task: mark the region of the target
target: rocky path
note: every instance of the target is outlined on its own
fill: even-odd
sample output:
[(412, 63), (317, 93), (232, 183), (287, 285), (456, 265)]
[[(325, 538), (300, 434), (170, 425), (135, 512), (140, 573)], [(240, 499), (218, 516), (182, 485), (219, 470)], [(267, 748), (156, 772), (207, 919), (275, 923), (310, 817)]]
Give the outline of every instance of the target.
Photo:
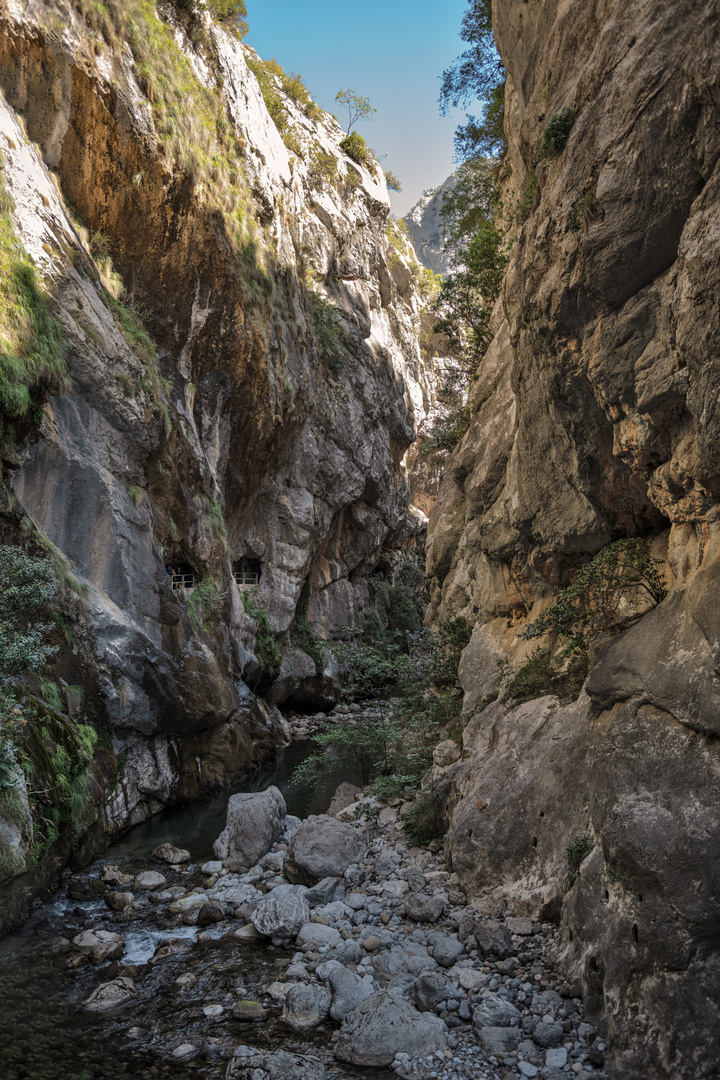
[[(454, 875), (446, 872), (437, 844), (427, 849), (409, 848), (395, 810), (359, 803), (340, 811), (340, 818), (320, 815), (301, 821), (286, 814), (281, 792), (271, 787), (262, 793), (231, 796), (226, 829), (216, 843), (215, 858), (201, 865), (189, 864), (189, 853), (166, 843), (149, 855), (144, 865), (97, 866), (70, 882), (67, 902), (57, 903), (37, 949), (66, 980), (64, 995), (88, 1018), (100, 1024), (121, 1076), (126, 1074), (223, 1077), (233, 1080), (306, 1080), (397, 1075), (406, 1079), (499, 1080), (511, 1077), (602, 1077), (604, 1045), (584, 1020), (578, 988), (567, 985), (551, 966), (555, 929), (516, 915), (503, 904), (495, 910), (467, 903)], [(104, 1062), (100, 1077), (116, 1075)], [(43, 1075), (19, 1070), (8, 1077)]]

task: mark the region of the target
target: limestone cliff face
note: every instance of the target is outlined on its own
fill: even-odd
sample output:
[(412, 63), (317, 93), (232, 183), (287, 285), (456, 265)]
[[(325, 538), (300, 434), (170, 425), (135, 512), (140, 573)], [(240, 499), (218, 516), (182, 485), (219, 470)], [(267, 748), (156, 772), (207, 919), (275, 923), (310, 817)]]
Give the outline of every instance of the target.
[[(618, 1078), (712, 1076), (717, 1069), (718, 923), (715, 874), (720, 842), (720, 759), (718, 749), (718, 419), (720, 281), (716, 222), (720, 192), (718, 28), (716, 4), (693, 0), (681, 8), (651, 0), (583, 5), (511, 1), (494, 4), (496, 38), (507, 69), (506, 130), (509, 144), (505, 204), (522, 203), (502, 295), (495, 310), (495, 336), (471, 395), (472, 423), (447, 469), (429, 528), (428, 562), (435, 614), (465, 613), (475, 628), (461, 667), (468, 711), (495, 692), (500, 658), (518, 664), (528, 647), (517, 634), (588, 556), (617, 537), (649, 533), (665, 563), (669, 597), (623, 633), (596, 645), (585, 690), (571, 706), (546, 698), (511, 709), (496, 702), (473, 719), (465, 734), (465, 758), (453, 772), (455, 807), (449, 841), (455, 870), (475, 893), (520, 896), (528, 910), (561, 916), (564, 958), (610, 1038)], [(564, 151), (536, 163), (545, 124), (566, 106), (578, 111)], [(587, 834), (590, 848), (572, 888), (564, 855), (567, 845)]]
[[(268, 110), (256, 76), (258, 57), (205, 16), (194, 46), (168, 6), (159, 5), (142, 29), (85, 21), (69, 3), (0, 3), (0, 148), (19, 237), (51, 291), (67, 337), (70, 391), (47, 401), (39, 429), (5, 457), (19, 506), (68, 559), (77, 578), (90, 587), (88, 623), (100, 719), (112, 728), (115, 752), (126, 756), (125, 772), (106, 809), (108, 829), (140, 819), (178, 795), (191, 795), (222, 782), (285, 739), (281, 714), (250, 691), (246, 681), (276, 703), (305, 685), (311, 698), (332, 695), (332, 661), (324, 673), (286, 640), (305, 582), (308, 624), (319, 638), (361, 619), (368, 575), (385, 551), (417, 535), (421, 523), (410, 515), (401, 461), (423, 414), (422, 360), (416, 335), (421, 304), (407, 260), (397, 253), (388, 267), (388, 197), (381, 171), (358, 165), (339, 149), (343, 134), (335, 119), (286, 95), (279, 77), (270, 75), (270, 91), (281, 104), (289, 150)], [(232, 571), (249, 568), (261, 576), (253, 598), (287, 653), (276, 689), (258, 668), (256, 619), (246, 615)], [(165, 565), (181, 565), (211, 590), (210, 604), (192, 620), (186, 592), (172, 590)], [(155, 349), (147, 349), (111, 295), (120, 274), (126, 302), (141, 311)], [(212, 119), (211, 139), (200, 148), (178, 146), (202, 135)], [(114, 6), (117, 19), (130, 19), (132, 6)], [(183, 83), (167, 91), (168, 68)], [(142, 34), (152, 35), (152, 52), (143, 51)]]
[(451, 258), (445, 250), (443, 235), (443, 223), (441, 212), (444, 199), (447, 193), (453, 190), (458, 180), (454, 172), (438, 187), (425, 192), (404, 218), (411, 239), (418, 256), (425, 266), (439, 274), (448, 274), (451, 269)]

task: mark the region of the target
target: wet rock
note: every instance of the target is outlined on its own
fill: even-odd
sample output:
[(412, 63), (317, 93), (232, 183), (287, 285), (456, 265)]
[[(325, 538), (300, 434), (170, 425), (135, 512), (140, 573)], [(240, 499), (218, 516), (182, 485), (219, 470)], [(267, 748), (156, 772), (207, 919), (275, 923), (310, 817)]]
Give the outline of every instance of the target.
[(121, 911), (133, 905), (133, 895), (131, 892), (110, 890), (104, 893), (104, 899), (109, 909), (116, 911)]
[(185, 972), (178, 976), (174, 981), (173, 985), (179, 990), (190, 989), (197, 984), (197, 978), (192, 972)]
[(259, 1022), (264, 1020), (266, 1016), (266, 1012), (260, 1003), (247, 999), (242, 999), (235, 1004), (232, 1010), (232, 1016), (236, 1019), (248, 1022)]
[(339, 812), (355, 802), (362, 791), (362, 788), (348, 782), (343, 782), (336, 788), (331, 800), (330, 804), (326, 812), (328, 816), (334, 817)]
[(294, 883), (312, 885), (327, 877), (340, 877), (351, 863), (357, 862), (365, 852), (366, 845), (360, 833), (353, 827), (326, 815), (316, 815), (306, 819), (290, 840), (285, 863), (285, 876)]
[(76, 935), (72, 940), (72, 945), (75, 950), (89, 957), (92, 962), (96, 964), (102, 963), (107, 959), (118, 959), (124, 954), (124, 941), (119, 935), (104, 931), (95, 931), (89, 930)]
[(174, 913), (184, 913), (194, 909), (200, 909), (207, 901), (207, 894), (200, 892), (193, 892), (180, 897), (174, 901), (169, 906), (169, 910)]
[(97, 1012), (107, 1011), (119, 1007), (136, 998), (139, 995), (132, 979), (128, 977), (120, 977), (109, 982), (98, 986), (83, 1003), (86, 1009)]
[(107, 885), (124, 886), (132, 884), (134, 875), (123, 873), (117, 865), (111, 864), (104, 864), (99, 871), (99, 880)]
[(198, 910), (197, 919), (198, 926), (207, 926), (222, 921), (225, 917), (224, 909), (221, 903), (216, 900), (209, 900)]
[(246, 1046), (239, 1046), (235, 1050), (232, 1058), (229, 1062), (225, 1080), (326, 1080), (326, 1072), (324, 1066), (312, 1058), (283, 1051), (272, 1053)]
[(437, 922), (445, 911), (446, 901), (443, 896), (430, 896), (420, 893), (409, 893), (404, 901), (405, 912), (407, 916), (417, 922)]
[(298, 890), (286, 893), (280, 887), (260, 900), (251, 915), (252, 924), (265, 937), (294, 938), (305, 923), (309, 922), (309, 905), (303, 893)]
[(373, 994), (373, 986), (372, 979), (368, 976), (361, 977), (336, 961), (329, 961), (318, 966), (316, 970), (316, 975), (329, 983), (332, 994), (332, 1004), (330, 1010), (330, 1015), (333, 1020), (341, 1021), (366, 998)]
[(184, 1060), (188, 1060), (197, 1054), (197, 1049), (193, 1044), (187, 1043), (183, 1043), (173, 1050), (172, 1055), (175, 1059)]
[(68, 894), (71, 899), (82, 902), (86, 901), (90, 901), (102, 898), (106, 890), (106, 886), (102, 881), (95, 879), (71, 878), (68, 884)]
[(521, 1020), (521, 1014), (517, 1008), (505, 998), (491, 992), (480, 1000), (473, 1009), (473, 1024), (476, 1030), (485, 1027), (509, 1027)]
[(252, 923), (250, 923), (231, 932), (226, 936), (235, 938), (242, 943), (249, 944), (258, 942), (263, 937)]
[(329, 946), (333, 947), (339, 944), (342, 939), (339, 931), (333, 927), (318, 923), (309, 922), (303, 926), (297, 936), (296, 944), (298, 948), (305, 946), (312, 946), (318, 948), (324, 946)]
[(508, 957), (513, 953), (512, 935), (506, 927), (497, 921), (493, 920), (488, 921), (477, 925), (474, 931), (474, 935), (478, 948), (483, 956), (494, 955), (501, 959)]
[(149, 965), (153, 965), (169, 958), (183, 953), (187, 951), (191, 948), (191, 943), (188, 939), (180, 938), (170, 938), (160, 942), (153, 955), (148, 961)]
[(284, 1023), (297, 1031), (308, 1031), (316, 1027), (326, 1019), (329, 1013), (332, 999), (330, 991), (323, 987), (313, 985), (295, 984), (290, 989), (285, 996), (285, 1003), (281, 1018)]
[(214, 852), (228, 870), (234, 871), (255, 866), (259, 861), (281, 837), (286, 816), (286, 806), (284, 798), (278, 789), (273, 786), (264, 791), (255, 793), (239, 793), (230, 797), (228, 804), (226, 826), (214, 844)]
[(398, 996), (382, 992), (374, 994), (362, 1002), (343, 1020), (335, 1052), (339, 1060), (352, 1064), (380, 1067), (390, 1065), (398, 1053), (406, 1053), (414, 1057), (423, 1057), (445, 1048), (447, 1041), (447, 1027), (438, 1017), (421, 1013)]
[(134, 881), (134, 889), (141, 890), (154, 891), (167, 883), (166, 879), (163, 875), (156, 871), (143, 871), (135, 876)]
[(222, 860), (211, 860), (202, 864), (201, 869), (202, 873), (210, 876), (214, 876), (220, 873), (223, 868)]
[(155, 848), (152, 852), (153, 857), (164, 862), (169, 864), (178, 865), (190, 861), (191, 856), (189, 851), (177, 847), (170, 843), (163, 843)]

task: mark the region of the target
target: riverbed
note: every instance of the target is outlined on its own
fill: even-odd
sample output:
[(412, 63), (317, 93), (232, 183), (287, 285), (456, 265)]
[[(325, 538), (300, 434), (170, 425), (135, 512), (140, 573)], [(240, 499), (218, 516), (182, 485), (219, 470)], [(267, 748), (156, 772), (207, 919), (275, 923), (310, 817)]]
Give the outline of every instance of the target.
[[(276, 1024), (247, 1024), (229, 1019), (229, 1011), (219, 1022), (208, 1021), (202, 1010), (211, 998), (236, 997), (239, 983), (248, 997), (268, 981), (268, 971), (282, 971), (289, 961), (286, 952), (268, 947), (228, 946), (220, 941), (205, 945), (190, 966), (199, 977), (197, 992), (184, 997), (170, 988), (179, 968), (188, 968), (186, 956), (152, 968), (147, 963), (162, 940), (172, 937), (196, 942), (199, 930), (152, 908), (138, 921), (119, 925), (102, 898), (78, 901), (69, 895), (67, 882), (49, 901), (36, 909), (22, 928), (0, 941), (0, 1079), (7, 1080), (110, 1080), (115, 1077), (223, 1078), (230, 1044), (243, 1043), (305, 1052), (315, 1042), (322, 1045), (330, 1032), (319, 1031), (300, 1038), (289, 1032), (279, 1035)], [(72, 882), (96, 882), (102, 864), (116, 864), (126, 874), (159, 867), (150, 854), (157, 845), (170, 841), (191, 853), (191, 867), (177, 872), (161, 867), (170, 885), (188, 887), (203, 879), (198, 865), (213, 857), (213, 843), (224, 827), (228, 800), (237, 791), (261, 791), (274, 784), (284, 795), (289, 813), (303, 818), (326, 810), (336, 785), (348, 775), (331, 772), (317, 788), (292, 782), (293, 771), (315, 747), (311, 740), (301, 740), (281, 749), (273, 763), (227, 789), (204, 800), (160, 812), (116, 841)], [(58, 950), (58, 938), (68, 940), (87, 927), (121, 933), (126, 947), (119, 961), (68, 969), (69, 952)], [(104, 1015), (88, 1012), (81, 1003), (98, 983), (129, 972), (140, 990), (140, 1001)], [(175, 1043), (192, 1035), (203, 1043), (205, 1053), (189, 1062), (167, 1061)], [(338, 1067), (335, 1077), (364, 1077), (365, 1071)], [(372, 1069), (372, 1076), (394, 1075)]]

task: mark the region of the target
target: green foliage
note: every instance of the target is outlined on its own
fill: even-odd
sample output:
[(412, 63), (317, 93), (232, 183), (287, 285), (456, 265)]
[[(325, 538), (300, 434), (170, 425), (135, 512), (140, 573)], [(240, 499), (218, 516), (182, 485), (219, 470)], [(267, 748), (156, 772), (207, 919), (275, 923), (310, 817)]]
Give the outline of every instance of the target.
[(51, 314), (49, 297), (38, 281), (35, 269), (16, 236), (12, 216), (13, 202), (2, 181), (3, 160), (0, 156), (0, 437), (12, 422), (26, 417), (40, 404), (47, 393), (54, 393), (68, 386), (65, 359), (66, 346), (61, 323)]
[(597, 184), (597, 178), (591, 184), (590, 188), (582, 193), (574, 203), (570, 213), (570, 224), (573, 231), (578, 232), (584, 227), (587, 227), (591, 221), (597, 204), (596, 194)]
[(213, 16), (223, 27), (241, 38), (248, 32), (247, 15), (245, 0), (207, 0), (207, 6)]
[(161, 415), (166, 436), (171, 435), (172, 425), (167, 403), (167, 394), (171, 385), (160, 374), (156, 347), (145, 327), (141, 317), (135, 309), (111, 292), (106, 290), (103, 296), (107, 305), (117, 318), (127, 342), (142, 362), (144, 369), (144, 376), (135, 390), (144, 391)]
[[(469, 640), (470, 630), (461, 618), (440, 623), (433, 631), (422, 630), (408, 636), (407, 652), (387, 636), (378, 647), (364, 642), (345, 644), (337, 648), (347, 696), (363, 700), (375, 698), (392, 690), (399, 693), (399, 702), (391, 708), (381, 707), (379, 715), (354, 718), (316, 737), (317, 751), (304, 762), (300, 774), (305, 781), (320, 782), (330, 765), (345, 764), (376, 794), (385, 799), (395, 796), (407, 796), (417, 791), (432, 762), (432, 753), (437, 742), (457, 732), (462, 703), (462, 690), (456, 676), (460, 653)], [(420, 841), (435, 838), (440, 830), (439, 807), (432, 784), (429, 790), (420, 794), (410, 819), (410, 834)]]
[(545, 158), (559, 154), (565, 147), (578, 112), (574, 107), (566, 106), (558, 113), (553, 114), (544, 131), (539, 151), (539, 158)]
[(569, 700), (578, 693), (587, 674), (590, 644), (598, 634), (619, 632), (623, 624), (620, 614), (623, 604), (643, 602), (658, 605), (667, 593), (659, 561), (653, 557), (648, 538), (624, 538), (607, 546), (580, 570), (573, 584), (562, 591), (555, 603), (527, 628), (523, 636), (532, 639), (548, 634), (557, 635), (565, 644), (556, 654), (550, 645), (539, 646), (505, 687), (502, 700), (524, 701), (550, 693)]
[(205, 495), (196, 496), (196, 502), (198, 507), (203, 514), (214, 536), (223, 543), (227, 547), (227, 528), (223, 511), (218, 502)]
[(634, 537), (619, 540), (602, 549), (578, 574), (574, 583), (562, 591), (557, 601), (526, 629), (524, 637), (531, 639), (548, 632), (560, 634), (570, 642), (569, 648), (574, 652), (587, 652), (592, 639), (600, 633), (612, 632), (617, 629), (619, 609), (628, 600), (649, 602), (653, 605), (660, 603), (667, 594), (660, 561), (653, 557), (648, 537)]
[(343, 723), (326, 732), (315, 735), (312, 741), (318, 749), (303, 761), (293, 774), (293, 782), (316, 784), (320, 783), (328, 767), (344, 766), (351, 774), (359, 777), (363, 785), (368, 785), (387, 763), (390, 732), (387, 721), (362, 719)]
[(255, 637), (254, 653), (260, 665), (261, 676), (268, 680), (274, 679), (279, 672), (282, 660), (282, 653), (276, 637), (270, 627), (267, 612), (257, 604), (257, 592), (252, 589), (241, 590), (240, 594), (245, 612), (258, 624)]
[(127, 489), (127, 494), (136, 506), (139, 506), (142, 501), (143, 495), (143, 490), (140, 486), (133, 484), (128, 484)]
[(419, 792), (409, 809), (404, 812), (403, 817), (406, 833), (412, 845), (419, 846), (426, 846), (434, 840), (441, 839), (444, 829), (437, 792), (433, 789), (427, 789)]
[[(370, 105), (369, 98), (357, 95), (349, 89), (339, 91), (334, 100), (348, 111), (348, 120), (347, 135), (350, 136), (352, 128), (357, 121), (370, 121), (377, 110)], [(365, 146), (363, 139), (363, 147)]]
[[(467, 395), (472, 380), (477, 377), (480, 365), (492, 338), (490, 326), (493, 307), (501, 288), (504, 271), (509, 258), (504, 240), (491, 219), (486, 190), (487, 174), (481, 170), (475, 171), (468, 169), (464, 198), (451, 203), (446, 217), (449, 233), (456, 245), (457, 257), (463, 266), (444, 280), (434, 306), (439, 316), (433, 329), (444, 336), (447, 350), (456, 362), (446, 367), (439, 395), (442, 408), (421, 451), (424, 456), (443, 450), (452, 450), (460, 442), (470, 423)], [(476, 200), (470, 194), (470, 189), (477, 180)]]
[(577, 836), (571, 843), (566, 850), (565, 857), (568, 868), (568, 875), (571, 882), (576, 879), (582, 862), (595, 846), (592, 838), (588, 833)]
[(324, 650), (324, 644), (313, 632), (307, 620), (310, 595), (310, 581), (306, 578), (303, 585), (290, 629), (290, 641), (296, 648), (300, 649), (310, 656), (314, 663), (318, 674), (322, 674), (325, 665)]
[(367, 146), (362, 136), (358, 132), (353, 131), (342, 140), (340, 144), (340, 149), (358, 164), (367, 168), (370, 172), (374, 172), (374, 164)]
[(39, 673), (58, 648), (43, 643), (52, 626), (47, 623), (30, 623), (28, 617), (38, 612), (56, 596), (57, 584), (51, 563), (45, 559), (28, 555), (18, 547), (3, 544), (0, 548), (0, 687), (9, 678), (31, 672)]
[(301, 157), (301, 147), (296, 130), (291, 123), (284, 97), (288, 97), (301, 107), (308, 117), (312, 119), (316, 118), (321, 111), (313, 101), (301, 76), (296, 73), (286, 74), (274, 58), (264, 61), (251, 54), (246, 54), (247, 63), (257, 78), (266, 107), (287, 147)]
[(332, 304), (319, 296), (314, 296), (312, 303), (312, 317), (315, 336), (320, 354), (325, 364), (330, 371), (336, 374), (340, 374), (345, 366), (347, 354), (342, 344), (342, 331), (339, 323), (337, 310)]
[(210, 579), (206, 579), (194, 587), (187, 599), (187, 609), (189, 618), (195, 629), (209, 633), (219, 618), (226, 595), (220, 591), (218, 585)]
[(399, 180), (391, 170), (386, 170), (384, 173), (387, 188), (392, 191), (398, 192), (402, 192), (402, 186)]
[(517, 218), (520, 223), (525, 221), (536, 207), (539, 200), (539, 180), (536, 172), (533, 170), (528, 174), (525, 185), (522, 198), (518, 205), (517, 214)]
[(461, 161), (472, 157), (503, 156), (506, 149), (504, 130), (504, 98), (505, 70), (495, 47), (492, 24), (492, 0), (468, 0), (469, 8), (463, 18), (460, 37), (471, 46), (443, 73), (439, 100), (442, 113), (446, 115), (450, 107), (465, 106), (478, 99), (481, 105), (481, 114), (479, 118), (469, 115), (465, 126), (458, 129), (455, 136), (456, 155)]
[[(57, 684), (44, 673), (45, 666), (57, 650), (44, 641), (51, 629), (51, 624), (32, 621), (33, 617), (54, 600), (58, 590), (55, 569), (50, 559), (28, 555), (18, 547), (5, 545), (0, 548), (0, 814), (6, 816), (25, 811), (18, 789), (18, 768), (21, 768), (28, 786), (37, 842), (35, 856), (41, 856), (58, 837), (62, 826), (74, 833), (80, 832), (96, 735), (91, 727), (76, 724), (62, 712), (63, 703)], [(28, 691), (22, 680), (34, 675), (40, 688), (39, 696)]]
[(337, 160), (334, 155), (324, 150), (320, 143), (315, 142), (310, 151), (308, 169), (308, 180), (311, 187), (315, 190), (319, 190), (325, 185), (331, 185), (335, 182), (337, 175)]

